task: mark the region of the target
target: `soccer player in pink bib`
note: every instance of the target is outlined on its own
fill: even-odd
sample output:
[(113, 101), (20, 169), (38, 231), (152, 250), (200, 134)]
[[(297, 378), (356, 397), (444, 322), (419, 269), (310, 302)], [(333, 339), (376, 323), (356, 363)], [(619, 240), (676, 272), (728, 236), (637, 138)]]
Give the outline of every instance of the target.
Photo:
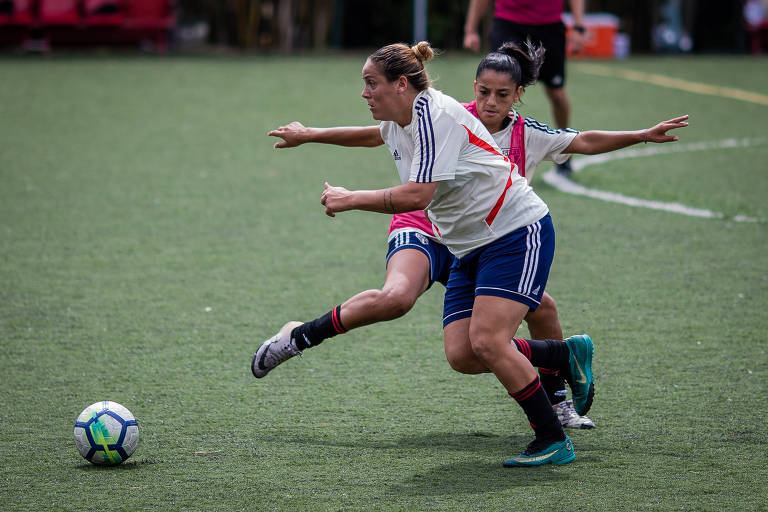
[[(551, 105), (554, 119), (557, 127), (564, 129), (570, 126), (571, 103), (566, 88), (566, 29), (562, 19), (564, 0), (494, 0), (493, 19), (488, 37), (492, 51), (498, 51), (505, 42), (513, 42), (521, 46), (529, 39), (546, 50), (547, 57), (538, 74), (538, 80), (542, 82)], [(488, 8), (491, 0), (470, 0), (465, 21), (463, 46), (477, 52), (482, 44), (478, 27)], [(575, 53), (580, 52), (586, 40), (583, 22), (585, 0), (569, 0), (573, 20), (573, 25), (569, 35), (570, 48)], [(567, 175), (572, 171), (568, 159), (557, 163), (557, 172)]]
[[(295, 123), (269, 133), (285, 139), (275, 147), (292, 147), (310, 141), (355, 146), (388, 145), (405, 185), (384, 191), (351, 192), (328, 185), (322, 198), (329, 214), (353, 208), (381, 211), (416, 208), (432, 196), (413, 196), (412, 187), (430, 183), (434, 197), (429, 205), (440, 212), (432, 225), (420, 211), (395, 215), (392, 221), (386, 280), (382, 290), (369, 290), (358, 295), (311, 323), (289, 322), (277, 335), (263, 343), (252, 360), (253, 374), (260, 378), (279, 363), (331, 336), (351, 328), (401, 316), (434, 280), (444, 282), (451, 259), (437, 239), (448, 245), (457, 256), (447, 290), (444, 322), (446, 355), (453, 368), (470, 374), (492, 370), (537, 426), (536, 439), (521, 456), (506, 461), (505, 465), (529, 465), (572, 461), (572, 448), (557, 422), (538, 406), (549, 403), (536, 377), (523, 384), (514, 374), (521, 360), (494, 345), (492, 333), (504, 311), (510, 312), (510, 338), (524, 316), (533, 334), (538, 316), (541, 330), (562, 336), (553, 302), (543, 309), (544, 286), (553, 248), (553, 235), (546, 207), (532, 192), (522, 175), (526, 166), (530, 175), (540, 159), (553, 159), (578, 136), (573, 130), (556, 143), (537, 144), (538, 151), (525, 151), (530, 136), (523, 134), (525, 123), (518, 115), (506, 115), (527, 84), (534, 82), (541, 54), (510, 47), (509, 53), (491, 54), (481, 63), (475, 88), (477, 101), (465, 106), (495, 133), (492, 138), (475, 117), (466, 115), (453, 100), (430, 88), (417, 50), (394, 44), (372, 55), (363, 71), (366, 84), (364, 95), (381, 126), (315, 129)], [(591, 339), (580, 335), (563, 343), (516, 340), (505, 343), (526, 361), (522, 365), (527, 372), (528, 358), (540, 367), (549, 363), (584, 382), (571, 382), (578, 411), (586, 412), (591, 402)], [(397, 104), (399, 93), (412, 92), (409, 120), (404, 106)], [(616, 132), (624, 134), (619, 148), (640, 141), (638, 132)], [(485, 209), (467, 203), (460, 191), (466, 187)], [(518, 164), (514, 168), (498, 146), (506, 148)], [(484, 78), (504, 75), (503, 87)], [(440, 209), (435, 200), (441, 193), (448, 205)], [(493, 358), (497, 352), (508, 359), (500, 364)], [(405, 78), (400, 90), (393, 86), (401, 76)], [(513, 275), (504, 275), (505, 266), (516, 269)], [(551, 137), (556, 132), (536, 126)], [(382, 203), (376, 204), (375, 195), (380, 194)], [(516, 221), (519, 227), (504, 231)], [(496, 274), (502, 274), (501, 283), (496, 283)], [(542, 448), (552, 455), (541, 457)]]

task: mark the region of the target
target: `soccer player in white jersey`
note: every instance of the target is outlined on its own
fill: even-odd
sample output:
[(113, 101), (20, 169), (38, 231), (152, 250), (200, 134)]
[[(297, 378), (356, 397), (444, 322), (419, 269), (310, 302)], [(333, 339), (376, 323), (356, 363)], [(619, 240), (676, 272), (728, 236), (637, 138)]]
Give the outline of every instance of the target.
[[(534, 84), (542, 56), (541, 49), (529, 45), (526, 52), (512, 44), (506, 44), (499, 51), (488, 54), (478, 66), (474, 85), (475, 101), (463, 105), (479, 118), (491, 133), (504, 154), (509, 156), (518, 166), (518, 172), (530, 182), (537, 165), (542, 160), (561, 161), (569, 153), (598, 153), (624, 147), (644, 140), (659, 143), (673, 141), (677, 138), (665, 134), (667, 130), (683, 126), (685, 116), (658, 124), (650, 129), (631, 132), (577, 132), (573, 130), (553, 130), (529, 117), (524, 118), (513, 109), (527, 85)], [(446, 248), (435, 239), (431, 225), (422, 211), (394, 215), (390, 227), (385, 282), (380, 290), (367, 290), (352, 297), (326, 314), (310, 322), (290, 322), (274, 337), (263, 343), (252, 363), (253, 374), (262, 378), (274, 367), (301, 351), (291, 343), (290, 333), (303, 331), (296, 341), (305, 349), (318, 345), (325, 339), (358, 327), (400, 317), (410, 310), (418, 297), (436, 281), (445, 284), (452, 259)], [(309, 142), (366, 147), (384, 145), (378, 125), (366, 127), (313, 128), (294, 122), (268, 133), (283, 140), (275, 144), (275, 148), (290, 148)], [(571, 428), (591, 428), (595, 425), (589, 418), (576, 414), (572, 400), (566, 400), (563, 379), (557, 370), (540, 368), (541, 381), (563, 426)], [(539, 306), (525, 317), (532, 338), (562, 340), (563, 336), (554, 300), (545, 291)], [(454, 359), (452, 364), (461, 372), (462, 361)], [(515, 342), (525, 355), (524, 339)], [(396, 152), (392, 152), (395, 162), (402, 157)]]
[[(491, 371), (525, 411), (536, 436), (523, 453), (504, 462), (507, 466), (525, 466), (571, 462), (575, 457), (572, 443), (565, 434), (530, 361), (509, 342), (528, 310), (540, 302), (554, 250), (554, 232), (547, 208), (501, 152), (486, 128), (455, 100), (431, 88), (423, 63), (434, 55), (429, 43), (423, 42), (415, 46), (389, 45), (373, 53), (363, 66), (364, 95), (374, 118), (382, 122), (381, 135), (387, 145), (398, 151), (402, 159), (397, 162), (403, 184), (383, 190), (353, 191), (327, 184), (320, 200), (329, 216), (352, 209), (391, 213), (425, 209), (436, 234), (456, 258), (446, 288), (444, 315), (444, 341), (447, 352), (460, 351), (464, 360)], [(562, 342), (530, 342), (539, 366), (570, 369), (572, 391), (586, 413), (593, 393), (591, 367), (593, 347), (590, 337), (578, 336)]]

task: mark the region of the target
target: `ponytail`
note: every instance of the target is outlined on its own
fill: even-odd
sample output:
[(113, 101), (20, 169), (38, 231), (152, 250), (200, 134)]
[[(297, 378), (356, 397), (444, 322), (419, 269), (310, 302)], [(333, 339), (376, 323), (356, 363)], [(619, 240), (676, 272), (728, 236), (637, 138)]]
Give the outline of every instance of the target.
[(476, 78), (486, 69), (509, 74), (515, 84), (524, 88), (536, 82), (544, 58), (545, 50), (542, 45), (536, 46), (528, 39), (525, 43), (525, 50), (513, 42), (506, 42), (497, 51), (489, 53), (479, 64), (476, 73)]

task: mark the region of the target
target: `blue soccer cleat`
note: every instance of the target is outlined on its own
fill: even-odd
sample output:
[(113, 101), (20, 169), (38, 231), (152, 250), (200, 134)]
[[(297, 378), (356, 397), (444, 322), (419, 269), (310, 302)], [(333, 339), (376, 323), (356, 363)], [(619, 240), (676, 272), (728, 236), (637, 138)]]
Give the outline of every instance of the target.
[(536, 439), (528, 445), (527, 449), (519, 456), (508, 459), (503, 462), (503, 467), (523, 467), (538, 466), (548, 464), (566, 464), (571, 462), (575, 459), (575, 455), (572, 443), (569, 437), (566, 435), (564, 440), (558, 441)]
[(571, 336), (565, 340), (570, 352), (569, 361), (570, 375), (569, 384), (572, 390), (573, 404), (575, 410), (578, 415), (583, 416), (588, 412), (592, 404), (594, 393), (594, 382), (592, 368), (592, 361), (594, 350), (594, 343), (588, 335), (584, 334), (583, 335)]

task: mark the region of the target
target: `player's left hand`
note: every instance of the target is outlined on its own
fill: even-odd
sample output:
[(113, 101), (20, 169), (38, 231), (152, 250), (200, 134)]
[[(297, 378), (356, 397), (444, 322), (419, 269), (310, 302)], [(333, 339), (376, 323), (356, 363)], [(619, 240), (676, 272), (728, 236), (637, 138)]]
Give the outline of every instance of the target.
[(349, 197), (351, 193), (348, 189), (341, 187), (331, 186), (328, 182), (324, 182), (324, 190), (321, 195), (321, 203), (325, 208), (325, 214), (333, 218), (337, 212), (345, 211), (348, 209), (345, 204), (345, 199)]
[(663, 143), (679, 140), (677, 136), (667, 135), (667, 131), (688, 126), (688, 121), (689, 115), (683, 115), (670, 120), (664, 121), (647, 130), (645, 136), (646, 142)]
[(568, 45), (569, 53), (574, 54), (579, 54), (583, 50), (586, 39), (586, 35), (574, 30), (570, 30), (568, 38)]

